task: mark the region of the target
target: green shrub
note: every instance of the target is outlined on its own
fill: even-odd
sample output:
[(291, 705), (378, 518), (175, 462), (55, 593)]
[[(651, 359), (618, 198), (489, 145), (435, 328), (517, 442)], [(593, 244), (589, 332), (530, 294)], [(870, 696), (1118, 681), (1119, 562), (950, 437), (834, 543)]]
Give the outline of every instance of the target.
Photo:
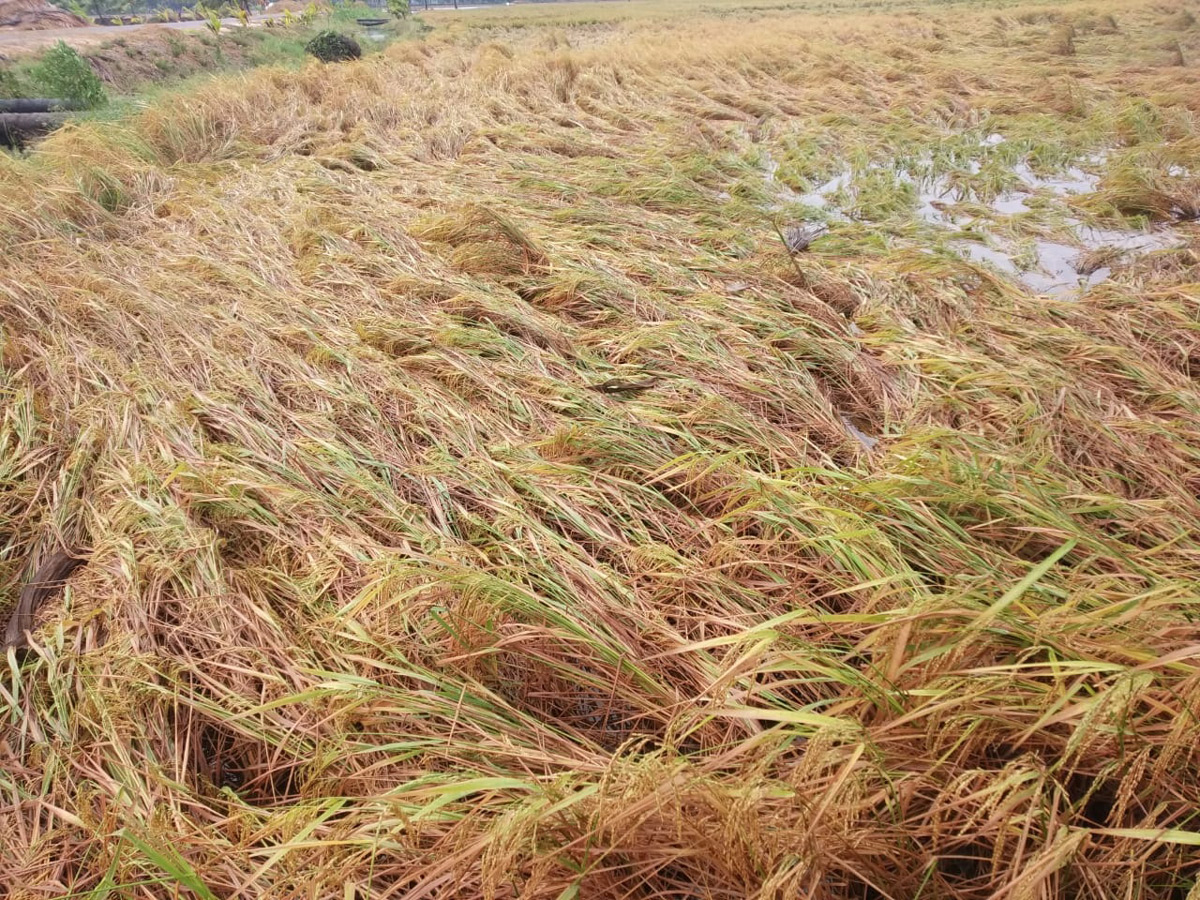
[(12, 70), (8, 68), (0, 68), (0, 98), (14, 98), (28, 96), (28, 87), (23, 83), (23, 79)]
[(319, 33), (305, 46), (306, 52), (325, 62), (335, 62), (361, 58), (361, 47), (354, 39), (339, 33), (327, 30)]
[(387, 8), (392, 17), (400, 19), (407, 19), (411, 12), (411, 7), (410, 0), (387, 0)]
[(85, 60), (73, 49), (60, 40), (55, 46), (51, 48), (31, 70), (31, 79), (47, 96), (75, 101), (85, 108), (93, 108), (103, 105), (107, 100), (100, 80)]

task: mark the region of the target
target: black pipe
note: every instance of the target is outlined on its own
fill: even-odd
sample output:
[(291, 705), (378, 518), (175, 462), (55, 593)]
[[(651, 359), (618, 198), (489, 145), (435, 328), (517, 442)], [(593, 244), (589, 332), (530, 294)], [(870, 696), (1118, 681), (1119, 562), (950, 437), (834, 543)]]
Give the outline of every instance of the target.
[(78, 102), (64, 99), (42, 98), (19, 98), (17, 99), (0, 99), (0, 114), (7, 113), (47, 113), (58, 110), (74, 110), (82, 108)]
[(12, 147), (21, 147), (27, 139), (40, 136), (62, 125), (69, 117), (67, 113), (59, 112), (50, 112), (46, 113), (0, 113), (0, 144)]

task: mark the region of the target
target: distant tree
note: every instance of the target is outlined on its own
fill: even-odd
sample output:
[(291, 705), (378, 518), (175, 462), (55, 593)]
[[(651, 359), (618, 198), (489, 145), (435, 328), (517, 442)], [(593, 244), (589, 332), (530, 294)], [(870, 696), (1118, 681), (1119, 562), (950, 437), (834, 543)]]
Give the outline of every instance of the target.
[(85, 17), (89, 16), (88, 8), (79, 0), (51, 0), (52, 4), (71, 13)]
[(127, 11), (128, 7), (128, 0), (50, 0), (55, 6), (85, 17), (101, 18)]

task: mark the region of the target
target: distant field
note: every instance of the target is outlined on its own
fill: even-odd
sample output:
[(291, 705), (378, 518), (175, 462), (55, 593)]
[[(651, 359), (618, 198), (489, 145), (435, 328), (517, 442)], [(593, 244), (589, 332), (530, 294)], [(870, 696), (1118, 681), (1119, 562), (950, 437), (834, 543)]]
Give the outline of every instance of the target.
[[(155, 96), (118, 121), (67, 127), (24, 156), (0, 156), (0, 624), (44, 581), (28, 648), (18, 627), (0, 683), (0, 893), (13, 898), (696, 898), (1193, 900), (1200, 895), (1200, 130), (1200, 27), (1196, 3), (694, 5), (640, 0), (439, 12), (432, 32), (354, 64), (258, 69)], [(87, 559), (63, 585), (40, 564), (64, 549)]]

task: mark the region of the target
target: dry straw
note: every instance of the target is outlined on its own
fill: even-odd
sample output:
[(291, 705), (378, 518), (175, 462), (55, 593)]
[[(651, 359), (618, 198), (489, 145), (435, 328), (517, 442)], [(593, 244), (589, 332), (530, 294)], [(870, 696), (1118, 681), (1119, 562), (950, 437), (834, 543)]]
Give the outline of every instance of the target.
[[(57, 546), (87, 546), (88, 560), (39, 610), (28, 656), (0, 685), (0, 884), (8, 897), (1049, 898), (1182, 898), (1195, 888), (1200, 803), (1196, 586), (1200, 579), (1200, 306), (1193, 226), (1179, 227), (1176, 247), (1118, 263), (1110, 279), (1080, 299), (1040, 296), (939, 246), (903, 186), (870, 164), (924, 154), (985, 195), (1002, 191), (1018, 158), (1048, 170), (1107, 145), (1100, 188), (1070, 214), (1176, 220), (1194, 205), (1196, 83), (1162, 61), (1162, 40), (1194, 41), (1176, 10), (1126, 4), (991, 12), (931, 8), (889, 16), (713, 7), (684, 21), (673, 8), (622, 4), (476, 13), (366, 62), (228, 77), (157, 102), (111, 126), (79, 125), (0, 165), (0, 479), (0, 572), (14, 601), (31, 560)], [(865, 174), (854, 215), (792, 256), (780, 240), (761, 161), (768, 149), (800, 191), (849, 162)], [(1071, 25), (1072, 56), (1046, 51)], [(981, 148), (992, 130), (1010, 137), (991, 157)]]

